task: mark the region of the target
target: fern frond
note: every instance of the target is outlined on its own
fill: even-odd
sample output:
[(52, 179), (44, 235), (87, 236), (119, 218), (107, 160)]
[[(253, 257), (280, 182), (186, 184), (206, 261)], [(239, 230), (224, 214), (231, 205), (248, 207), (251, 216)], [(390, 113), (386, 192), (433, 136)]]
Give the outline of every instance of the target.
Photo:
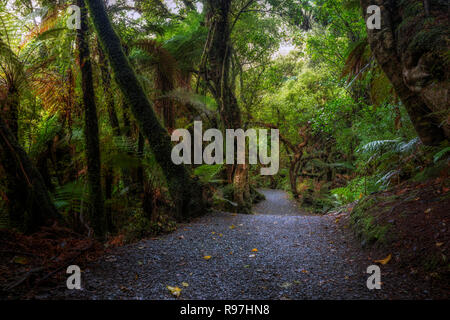
[(370, 63), (371, 54), (370, 49), (368, 44), (368, 40), (369, 39), (365, 38), (360, 41), (354, 45), (353, 49), (350, 52), (347, 58), (342, 71), (341, 76), (342, 78), (347, 77), (352, 78), (361, 77), (363, 69)]

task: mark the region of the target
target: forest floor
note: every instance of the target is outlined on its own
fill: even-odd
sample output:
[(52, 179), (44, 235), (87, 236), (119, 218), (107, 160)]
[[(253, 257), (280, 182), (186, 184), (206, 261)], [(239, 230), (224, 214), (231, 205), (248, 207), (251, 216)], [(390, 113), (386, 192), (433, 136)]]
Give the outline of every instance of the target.
[[(63, 281), (59, 287), (41, 291), (34, 297), (40, 299), (240, 299), (423, 299), (443, 296), (439, 292), (433, 293), (427, 282), (421, 281), (411, 274), (405, 274), (395, 268), (393, 264), (380, 265), (382, 286), (380, 290), (369, 290), (365, 284), (369, 276), (366, 272), (368, 266), (374, 263), (370, 253), (361, 249), (360, 243), (349, 229), (336, 222), (336, 216), (332, 214), (324, 216), (306, 214), (299, 209), (297, 203), (289, 198), (286, 192), (275, 190), (261, 190), (267, 198), (255, 206), (252, 215), (220, 212), (214, 212), (191, 222), (180, 225), (175, 232), (113, 249), (96, 261), (89, 264), (82, 274), (82, 290), (67, 290)], [(175, 288), (175, 295), (168, 288)]]

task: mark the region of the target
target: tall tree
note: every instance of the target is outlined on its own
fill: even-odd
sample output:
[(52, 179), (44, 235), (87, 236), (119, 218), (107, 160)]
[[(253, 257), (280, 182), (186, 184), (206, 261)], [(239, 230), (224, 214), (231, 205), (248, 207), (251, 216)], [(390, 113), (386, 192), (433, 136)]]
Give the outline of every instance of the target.
[[(449, 109), (450, 68), (448, 59), (450, 20), (448, 14), (448, 2), (440, 0), (431, 2), (419, 0), (394, 1), (386, 0), (361, 0), (361, 4), (366, 21), (374, 13), (366, 13), (369, 5), (378, 5), (381, 10), (381, 29), (368, 29), (368, 39), (372, 50), (379, 64), (391, 82), (404, 105), (417, 132), (423, 143), (427, 145), (436, 145), (450, 136), (450, 129), (448, 117)], [(423, 6), (423, 2), (428, 3), (425, 11)]]
[(114, 77), (132, 111), (133, 114), (138, 123), (140, 131), (147, 139), (157, 161), (165, 174), (171, 195), (175, 203), (176, 209), (176, 214), (178, 218), (200, 215), (205, 212), (205, 202), (203, 198), (203, 190), (199, 184), (191, 178), (190, 174), (186, 167), (174, 164), (171, 157), (172, 144), (168, 132), (160, 123), (153, 109), (152, 105), (144, 91), (122, 48), (121, 42), (113, 28), (105, 10), (104, 4), (99, 0), (87, 0), (88, 4), (97, 33), (114, 72)]
[[(232, 48), (231, 37), (232, 25), (230, 21), (232, 1), (226, 0), (207, 0), (206, 16), (207, 22), (210, 32), (207, 42), (205, 60), (201, 62), (201, 68), (206, 67), (204, 72), (205, 78), (212, 93), (217, 101), (222, 122), (225, 129), (235, 129), (242, 128), (242, 121), (241, 112), (234, 92), (230, 74)], [(236, 164), (229, 167), (229, 176), (233, 182), (234, 190), (234, 200), (238, 205), (238, 210), (244, 212), (249, 212), (250, 208), (250, 204), (249, 200), (250, 196), (248, 178), (248, 172), (249, 168), (248, 164)], [(249, 1), (246, 6), (250, 5), (253, 1)]]
[(96, 236), (103, 237), (105, 230), (104, 204), (101, 180), (101, 170), (98, 123), (95, 96), (88, 38), (88, 32), (87, 9), (83, 0), (77, 0), (77, 4), (81, 10), (81, 27), (78, 31), (77, 36), (78, 51), (80, 67), (82, 78), (82, 85), (84, 112), (84, 123), (85, 121), (84, 131), (86, 147), (87, 169), (88, 182), (91, 202), (90, 213), (89, 219)]

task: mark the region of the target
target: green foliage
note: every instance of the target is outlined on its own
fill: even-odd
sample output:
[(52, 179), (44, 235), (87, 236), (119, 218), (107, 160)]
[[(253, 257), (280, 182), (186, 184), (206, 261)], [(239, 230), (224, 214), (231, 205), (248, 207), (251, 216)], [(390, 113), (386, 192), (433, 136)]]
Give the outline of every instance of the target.
[(376, 244), (381, 246), (388, 241), (388, 238), (390, 227), (389, 225), (381, 225), (376, 222), (371, 210), (377, 210), (377, 204), (380, 200), (375, 197), (367, 197), (358, 203), (353, 209), (351, 215), (351, 222), (353, 226), (355, 231), (362, 241), (363, 245), (368, 245), (376, 243)]
[(450, 147), (445, 147), (434, 155), (433, 160), (436, 163), (445, 155), (450, 152)]
[(204, 183), (215, 183), (223, 181), (220, 179), (216, 179), (217, 175), (222, 171), (223, 165), (222, 164), (218, 164), (212, 165), (205, 164), (200, 166), (199, 166), (194, 169), (194, 174), (199, 177), (200, 181)]
[(330, 191), (337, 200), (338, 205), (348, 204), (357, 200), (368, 194), (378, 191), (380, 189), (380, 185), (377, 181), (376, 177), (370, 176), (368, 177), (358, 177), (349, 181), (347, 185), (344, 187), (335, 188)]
[(83, 210), (87, 211), (86, 207), (89, 205), (90, 201), (85, 182), (81, 180), (77, 180), (79, 181), (70, 182), (62, 186), (57, 186), (53, 195), (55, 207), (61, 212), (66, 215), (70, 212), (74, 212), (80, 214)]

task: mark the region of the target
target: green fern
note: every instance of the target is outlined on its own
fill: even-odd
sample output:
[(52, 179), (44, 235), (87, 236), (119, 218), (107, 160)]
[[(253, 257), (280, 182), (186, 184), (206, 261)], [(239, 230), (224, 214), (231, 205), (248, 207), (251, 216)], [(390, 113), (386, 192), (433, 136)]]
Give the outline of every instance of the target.
[(57, 186), (53, 194), (53, 199), (55, 207), (62, 212), (72, 211), (75, 212), (80, 213), (84, 206), (89, 203), (89, 197), (85, 183), (82, 181), (73, 181), (75, 182), (70, 182), (62, 186)]
[(210, 183), (221, 182), (221, 180), (215, 179), (214, 178), (219, 174), (222, 169), (223, 165), (222, 164), (218, 164), (212, 165), (205, 164), (195, 168), (194, 173), (199, 177), (200, 181), (204, 182), (205, 183)]
[(444, 148), (435, 154), (433, 158), (434, 163), (436, 163), (446, 154), (450, 152), (450, 147), (446, 147)]

